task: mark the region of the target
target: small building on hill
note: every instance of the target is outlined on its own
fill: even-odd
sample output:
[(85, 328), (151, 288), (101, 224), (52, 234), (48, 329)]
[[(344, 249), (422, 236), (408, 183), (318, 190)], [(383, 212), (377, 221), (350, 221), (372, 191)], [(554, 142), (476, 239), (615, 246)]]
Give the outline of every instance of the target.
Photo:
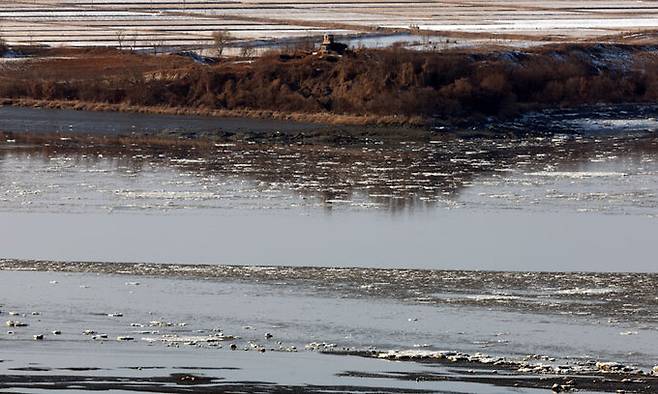
[(323, 41), (318, 52), (321, 55), (341, 55), (345, 53), (348, 47), (346, 44), (336, 42), (333, 34), (324, 34)]

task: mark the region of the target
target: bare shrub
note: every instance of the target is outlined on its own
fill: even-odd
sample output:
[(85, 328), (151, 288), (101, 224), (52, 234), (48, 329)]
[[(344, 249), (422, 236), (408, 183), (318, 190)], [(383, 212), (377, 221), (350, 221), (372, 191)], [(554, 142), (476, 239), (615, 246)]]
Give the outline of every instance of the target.
[(230, 41), (234, 39), (232, 35), (229, 31), (225, 30), (218, 31), (212, 32), (212, 36), (214, 48), (218, 56), (221, 57), (223, 54), (225, 49)]
[(303, 37), (298, 40), (295, 45), (293, 49), (295, 50), (302, 51), (307, 51), (309, 52), (315, 50), (316, 46), (319, 40), (313, 37)]
[(240, 56), (244, 58), (250, 58), (254, 57), (256, 52), (255, 47), (251, 44), (245, 44), (241, 47), (240, 52)]
[[(209, 111), (246, 111), (251, 113), (288, 112), (347, 117), (361, 115), (385, 117), (404, 116), (408, 118), (449, 117), (511, 116), (525, 108), (627, 101), (656, 101), (658, 94), (658, 61), (648, 56), (621, 69), (599, 66), (596, 48), (583, 45), (575, 47), (553, 47), (522, 54), (447, 51), (443, 53), (409, 51), (402, 48), (361, 51), (330, 60), (300, 52), (294, 53), (269, 52), (248, 63), (223, 62), (212, 66), (197, 65), (182, 57), (138, 56), (124, 53), (35, 62), (13, 73), (5, 71), (0, 76), (0, 97), (69, 100), (135, 106), (164, 106)], [(615, 47), (610, 49), (643, 53), (641, 48)], [(242, 56), (252, 55), (249, 50), (242, 50)]]
[(115, 35), (117, 42), (117, 49), (122, 50), (127, 37), (126, 31), (120, 29), (116, 31), (115, 30)]
[(1, 36), (0, 37), (0, 54), (2, 54), (8, 51), (9, 49), (9, 47), (5, 39)]

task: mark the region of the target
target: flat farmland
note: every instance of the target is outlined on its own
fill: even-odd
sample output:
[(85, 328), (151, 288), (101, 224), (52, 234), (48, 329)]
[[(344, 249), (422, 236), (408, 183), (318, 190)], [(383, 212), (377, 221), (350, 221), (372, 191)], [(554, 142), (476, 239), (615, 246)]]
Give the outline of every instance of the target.
[(601, 41), (653, 39), (653, 30), (658, 30), (658, 3), (632, 0), (603, 1), (550, 1), (418, 0), (414, 1), (396, 0), (305, 0), (293, 2), (278, 0), (152, 0), (96, 0), (74, 1), (48, 0), (4, 0), (0, 6), (0, 26), (2, 38), (14, 44), (42, 44), (54, 46), (130, 46), (134, 47), (167, 46), (203, 47), (210, 44), (212, 31), (227, 30), (241, 42), (262, 41), (292, 41), (329, 32), (340, 36), (357, 35), (385, 36), (405, 32), (414, 34), (423, 33), (465, 41), (482, 42), (498, 40), (502, 42)]

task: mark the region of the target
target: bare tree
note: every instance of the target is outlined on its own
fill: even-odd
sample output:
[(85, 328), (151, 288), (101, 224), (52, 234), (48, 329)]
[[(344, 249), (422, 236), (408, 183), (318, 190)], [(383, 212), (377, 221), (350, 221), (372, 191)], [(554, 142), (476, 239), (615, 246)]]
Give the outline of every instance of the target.
[(256, 51), (254, 46), (251, 44), (247, 44), (242, 45), (240, 52), (240, 56), (244, 58), (250, 58), (254, 57)]
[(225, 30), (217, 31), (212, 33), (212, 37), (214, 45), (214, 48), (220, 58), (223, 54), (224, 50), (229, 42), (234, 39), (229, 31)]
[(164, 39), (160, 38), (157, 38), (152, 42), (153, 52), (156, 56), (159, 53), (165, 52), (165, 43)]
[(5, 52), (9, 49), (7, 43), (3, 37), (2, 33), (3, 29), (3, 26), (2, 19), (0, 19), (0, 54), (4, 53)]
[[(2, 21), (0, 18), (0, 57), (1, 57), (10, 49), (9, 44), (5, 40), (2, 35), (3, 26), (2, 25)], [(9, 67), (3, 62), (0, 62), (0, 71), (4, 71), (4, 69)]]
[(126, 38), (126, 33), (124, 30), (120, 29), (115, 32), (115, 34), (118, 45), (118, 49), (121, 50), (123, 49), (123, 45)]
[(139, 38), (139, 34), (137, 30), (134, 30), (131, 37), (130, 36), (131, 44), (131, 51), (136, 51), (137, 47), (138, 40)]

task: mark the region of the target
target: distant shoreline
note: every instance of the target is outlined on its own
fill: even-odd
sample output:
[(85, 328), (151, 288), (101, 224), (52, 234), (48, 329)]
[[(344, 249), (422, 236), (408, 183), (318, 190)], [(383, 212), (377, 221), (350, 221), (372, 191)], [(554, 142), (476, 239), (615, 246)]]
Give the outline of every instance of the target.
[(321, 125), (350, 126), (383, 126), (423, 128), (429, 126), (429, 120), (424, 121), (419, 118), (371, 115), (346, 115), (327, 113), (286, 112), (265, 110), (243, 109), (223, 109), (159, 106), (141, 106), (125, 104), (116, 104), (74, 100), (53, 100), (26, 98), (0, 98), (0, 107), (6, 106), (53, 109), (64, 109), (80, 111), (101, 112), (135, 113), (142, 114), (197, 116), (219, 118), (236, 118), (260, 120), (272, 120)]
[(367, 124), (334, 124), (308, 121), (305, 114), (293, 119), (284, 115), (267, 117), (267, 113), (197, 110), (188, 108), (136, 107), (104, 105), (75, 102), (32, 100), (0, 100), (0, 134), (7, 136), (22, 134), (29, 139), (51, 140), (54, 135), (85, 135), (101, 137), (162, 138), (194, 141), (326, 144), (349, 146), (373, 143), (395, 143), (404, 141), (427, 142), (439, 138), (498, 138), (532, 136), (548, 136), (560, 134), (610, 134), (621, 135), (655, 133), (658, 129), (658, 104), (633, 104), (595, 105), (570, 108), (554, 108), (528, 113), (510, 120), (489, 119), (468, 125), (418, 126)]
[(584, 108), (584, 117), (594, 107), (619, 106), (632, 116), (634, 104), (644, 108), (658, 105), (658, 61), (656, 48), (650, 46), (599, 44), (565, 44), (518, 50), (506, 49), (423, 52), (393, 48), (377, 50), (364, 49), (339, 55), (319, 55), (301, 51), (276, 51), (257, 58), (221, 60), (216, 64), (200, 64), (192, 57), (181, 55), (148, 55), (105, 48), (77, 49), (72, 48), (38, 49), (23, 60), (5, 63), (0, 80), (0, 105), (8, 106), (91, 111), (194, 116), (288, 122), (309, 125), (309, 129), (340, 130), (367, 128), (363, 135), (394, 136), (396, 130), (400, 135), (395, 138), (427, 139), (432, 132), (488, 136), (516, 134), (551, 133), (541, 122), (523, 123), (527, 115), (573, 109), (574, 114)]
[(32, 49), (26, 58), (3, 63), (0, 78), (0, 100), (6, 104), (58, 108), (272, 119), (335, 125), (425, 127), (443, 123), (467, 124), (493, 117), (504, 121), (535, 110), (600, 104), (639, 103), (658, 103), (655, 89), (658, 85), (656, 49), (651, 46), (607, 44), (555, 44), (521, 50), (506, 48), (433, 51), (422, 52), (397, 48), (356, 50), (343, 53), (314, 53), (298, 50), (276, 51), (254, 58), (221, 59), (216, 63), (200, 63), (199, 59), (183, 55), (154, 55), (104, 48), (78, 49), (72, 48)]
[(196, 141), (256, 142), (267, 143), (325, 143), (339, 145), (349, 145), (373, 142), (428, 141), (434, 133), (429, 128), (385, 125), (340, 125), (286, 118), (247, 116), (241, 113), (210, 112), (167, 108), (132, 108), (124, 107), (113, 110), (108, 106), (99, 107), (92, 103), (37, 102), (32, 100), (9, 103), (0, 101), (0, 135), (48, 141), (58, 135), (87, 135), (91, 137), (129, 137), (137, 139), (149, 138)]

